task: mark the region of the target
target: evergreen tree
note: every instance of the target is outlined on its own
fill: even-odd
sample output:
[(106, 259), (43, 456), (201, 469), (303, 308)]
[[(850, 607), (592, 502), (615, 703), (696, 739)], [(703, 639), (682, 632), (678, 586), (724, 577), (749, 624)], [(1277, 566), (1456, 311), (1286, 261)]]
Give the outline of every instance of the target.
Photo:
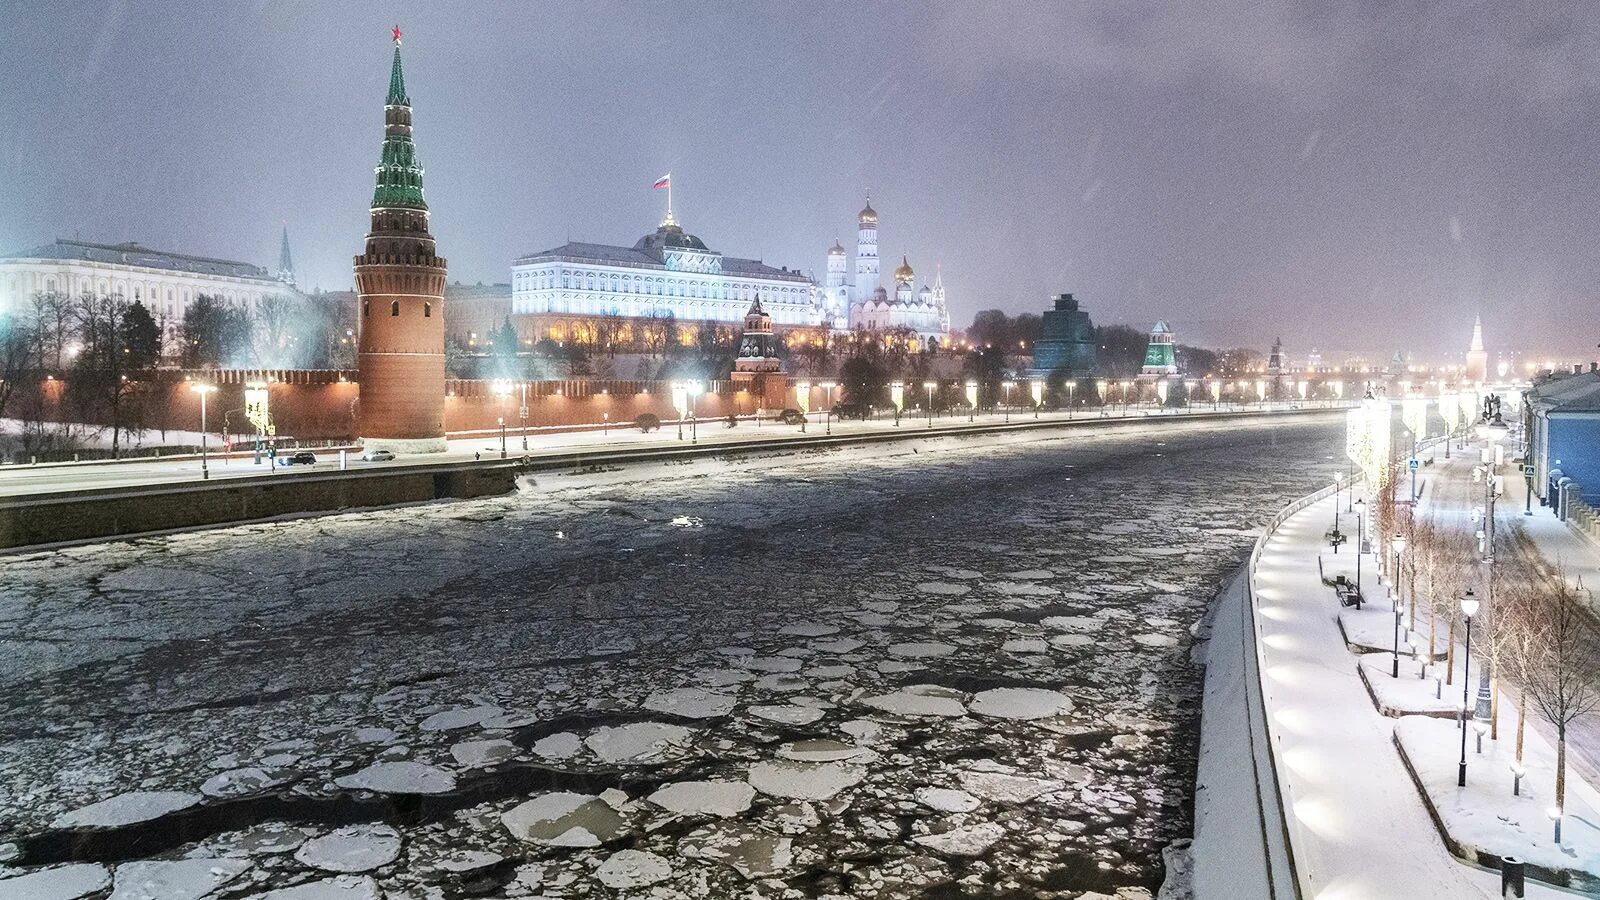
[(159, 362), (161, 351), (160, 329), (147, 308), (139, 301), (135, 301), (128, 309), (121, 323), (122, 334), (121, 338), (127, 369), (136, 372), (146, 372), (154, 369)]

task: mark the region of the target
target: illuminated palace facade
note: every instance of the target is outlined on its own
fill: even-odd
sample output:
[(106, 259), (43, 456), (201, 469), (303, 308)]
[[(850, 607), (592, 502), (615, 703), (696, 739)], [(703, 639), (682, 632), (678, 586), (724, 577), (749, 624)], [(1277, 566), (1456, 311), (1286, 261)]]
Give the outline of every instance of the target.
[[(524, 337), (582, 340), (600, 316), (635, 320), (670, 317), (680, 323), (710, 323), (732, 327), (741, 322), (757, 296), (776, 325), (792, 328), (818, 325), (821, 321), (814, 282), (797, 269), (774, 267), (757, 260), (728, 256), (707, 247), (701, 239), (685, 231), (669, 213), (660, 226), (630, 247), (573, 242), (517, 259), (512, 266), (511, 313)], [(528, 335), (530, 319), (536, 335)]]

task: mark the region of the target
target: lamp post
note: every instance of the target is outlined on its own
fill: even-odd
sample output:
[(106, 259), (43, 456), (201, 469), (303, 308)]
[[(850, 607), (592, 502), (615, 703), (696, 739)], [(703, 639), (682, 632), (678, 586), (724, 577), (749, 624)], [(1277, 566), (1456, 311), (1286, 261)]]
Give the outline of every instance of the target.
[(1004, 421), (1009, 424), (1010, 398), (1011, 391), (1016, 386), (1014, 381), (1007, 380), (1002, 382), (1002, 386), (1004, 390), (1005, 402), (1005, 414)]
[(1394, 645), (1392, 663), (1392, 677), (1398, 680), (1398, 656), (1401, 623), (1404, 613), (1402, 602), (1403, 597), (1401, 559), (1406, 542), (1404, 537), (1396, 536), (1391, 541), (1396, 560), (1392, 583), (1394, 599), (1392, 605), (1394, 616)]
[(965, 387), (969, 396), (970, 406), (969, 423), (975, 422), (975, 416), (977, 408), (977, 392), (978, 384), (975, 380), (970, 380), (965, 383)]
[(903, 381), (896, 381), (891, 383), (891, 397), (895, 412), (894, 426), (899, 428), (902, 408), (904, 404), (904, 393), (905, 385)]
[(527, 420), (528, 414), (527, 395), (528, 383), (524, 381), (520, 383), (521, 394), (519, 412), (521, 423), (521, 437), (522, 449), (525, 453), (528, 449), (528, 441)]
[(1334, 508), (1335, 512), (1334, 521), (1334, 528), (1337, 533), (1339, 523), (1339, 508), (1338, 510), (1339, 495), (1344, 475), (1344, 473), (1336, 470), (1334, 474), (1335, 490), (1335, 501)]
[[(1500, 440), (1506, 435), (1507, 429), (1497, 415), (1479, 427), (1480, 435), (1487, 441), (1481, 457), (1485, 494), (1483, 534), (1481, 557), (1486, 595), (1483, 600), (1493, 612), (1492, 574), (1495, 548), (1495, 504), (1503, 485), (1503, 478), (1496, 473), (1501, 457)], [(1475, 702), (1474, 717), (1487, 722), (1491, 720), (1493, 713), (1492, 693), (1491, 689), (1493, 676), (1492, 665), (1488, 659), (1480, 667), (1480, 681)]]
[[(492, 386), (492, 390), (500, 400), (500, 405), (503, 412), (504, 404), (511, 391), (511, 384), (505, 380), (496, 380)], [(502, 414), (498, 421), (501, 431), (501, 459), (506, 458), (505, 418)]]
[(206, 396), (218, 389), (215, 385), (197, 383), (190, 386), (191, 390), (198, 394), (200, 399), (201, 425), (201, 438), (202, 476), (203, 480), (209, 479), (206, 413)]
[(826, 429), (825, 433), (831, 435), (831, 417), (834, 404), (833, 401), (833, 391), (837, 386), (836, 382), (822, 382), (819, 386), (823, 388), (827, 391), (828, 408), (825, 414)]
[(1353, 505), (1358, 523), (1356, 539), (1357, 569), (1356, 585), (1358, 594), (1362, 593), (1362, 556), (1364, 544), (1364, 519), (1365, 501), (1363, 497), (1354, 501)]
[(1466, 754), (1466, 716), (1469, 686), (1467, 674), (1470, 670), (1471, 637), (1472, 621), (1478, 611), (1479, 601), (1470, 587), (1460, 599), (1460, 607), (1466, 619), (1466, 632), (1464, 662), (1462, 709), (1461, 748), (1458, 770), (1458, 786), (1462, 787), (1466, 786), (1467, 759)]
[(807, 432), (807, 422), (809, 410), (809, 398), (812, 385), (809, 381), (802, 381), (795, 385), (797, 402), (800, 407), (800, 422), (802, 435)]
[(933, 426), (933, 393), (937, 385), (935, 381), (924, 381), (924, 387), (927, 393), (927, 426), (930, 430)]
[[(1068, 402), (1069, 420), (1073, 418), (1074, 414), (1074, 398), (1075, 380), (1068, 378), (1065, 383), (1068, 394)], [(1035, 418), (1038, 418), (1037, 404), (1035, 410)]]
[(686, 385), (686, 394), (689, 402), (691, 429), (691, 445), (697, 444), (698, 397), (704, 390), (703, 384), (697, 380)]

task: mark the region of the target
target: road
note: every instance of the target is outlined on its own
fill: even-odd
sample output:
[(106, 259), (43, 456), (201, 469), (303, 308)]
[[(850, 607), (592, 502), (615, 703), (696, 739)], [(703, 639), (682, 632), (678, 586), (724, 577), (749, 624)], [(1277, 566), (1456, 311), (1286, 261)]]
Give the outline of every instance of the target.
[(220, 857), (184, 877), (227, 881), (225, 898), (324, 881), (330, 896), (529, 895), (602, 896), (651, 883), (660, 897), (1000, 895), (1065, 898), (1159, 886), (1162, 848), (1190, 831), (1202, 671), (1190, 661), (1192, 629), (1263, 523), (1282, 503), (1325, 483), (1344, 440), (1341, 414), (1243, 422), (1176, 422), (1130, 434), (1056, 432), (820, 450), (542, 477), (515, 496), (239, 527), (11, 557), (0, 578), (0, 800), (0, 877), (149, 877), (127, 861), (164, 861), (176, 878), (181, 855)]
[[(199, 458), (182, 458), (31, 465), (0, 465), (0, 497), (64, 491), (192, 482), (203, 478)], [(594, 452), (630, 447), (668, 447), (689, 444), (718, 445), (803, 435), (801, 428), (764, 421), (759, 427), (747, 420), (731, 430), (722, 420), (708, 420), (693, 427), (685, 423), (682, 438), (672, 422), (647, 435), (632, 427), (614, 427), (606, 431), (536, 432), (526, 437), (527, 452), (535, 456), (545, 453)], [(402, 456), (394, 462), (366, 463), (354, 452), (346, 458), (351, 469), (422, 463), (443, 464), (499, 459), (501, 446), (499, 434), (451, 439), (445, 453)], [(248, 457), (210, 458), (208, 466), (210, 479), (261, 478), (292, 471), (329, 471), (339, 468), (337, 451), (320, 450), (315, 465), (271, 468)], [(890, 417), (871, 421), (827, 422), (819, 419), (807, 425), (805, 434), (885, 432), (927, 428), (927, 420), (906, 416), (898, 428)], [(981, 413), (970, 424), (984, 426), (1034, 420), (1026, 413)], [(1114, 419), (1174, 415), (1170, 411), (1111, 408), (1106, 413)], [(524, 438), (516, 429), (507, 429), (506, 452), (511, 459), (524, 455)], [(937, 417), (934, 422), (935, 429), (962, 428), (970, 423), (967, 415)], [(1068, 419), (1068, 413), (1045, 412), (1039, 420)], [(1199, 408), (1195, 411), (1203, 415), (1210, 410)], [(1087, 418), (1082, 410), (1075, 418)]]

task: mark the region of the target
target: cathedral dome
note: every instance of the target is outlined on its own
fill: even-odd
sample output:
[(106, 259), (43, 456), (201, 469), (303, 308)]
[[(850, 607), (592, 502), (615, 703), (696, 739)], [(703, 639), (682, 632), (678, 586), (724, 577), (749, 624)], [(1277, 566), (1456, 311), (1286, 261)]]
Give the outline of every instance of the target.
[(878, 221), (878, 215), (871, 205), (869, 198), (866, 205), (860, 212), (858, 218), (861, 225), (873, 224), (874, 226)]
[(828, 254), (831, 256), (844, 256), (846, 251), (837, 240), (836, 240), (833, 246), (829, 249)]
[(919, 297), (925, 302), (930, 302), (932, 295), (932, 288), (925, 284), (918, 293)]
[(905, 256), (903, 256), (901, 265), (894, 271), (893, 275), (895, 282), (911, 282), (914, 278), (914, 270), (910, 266)]

